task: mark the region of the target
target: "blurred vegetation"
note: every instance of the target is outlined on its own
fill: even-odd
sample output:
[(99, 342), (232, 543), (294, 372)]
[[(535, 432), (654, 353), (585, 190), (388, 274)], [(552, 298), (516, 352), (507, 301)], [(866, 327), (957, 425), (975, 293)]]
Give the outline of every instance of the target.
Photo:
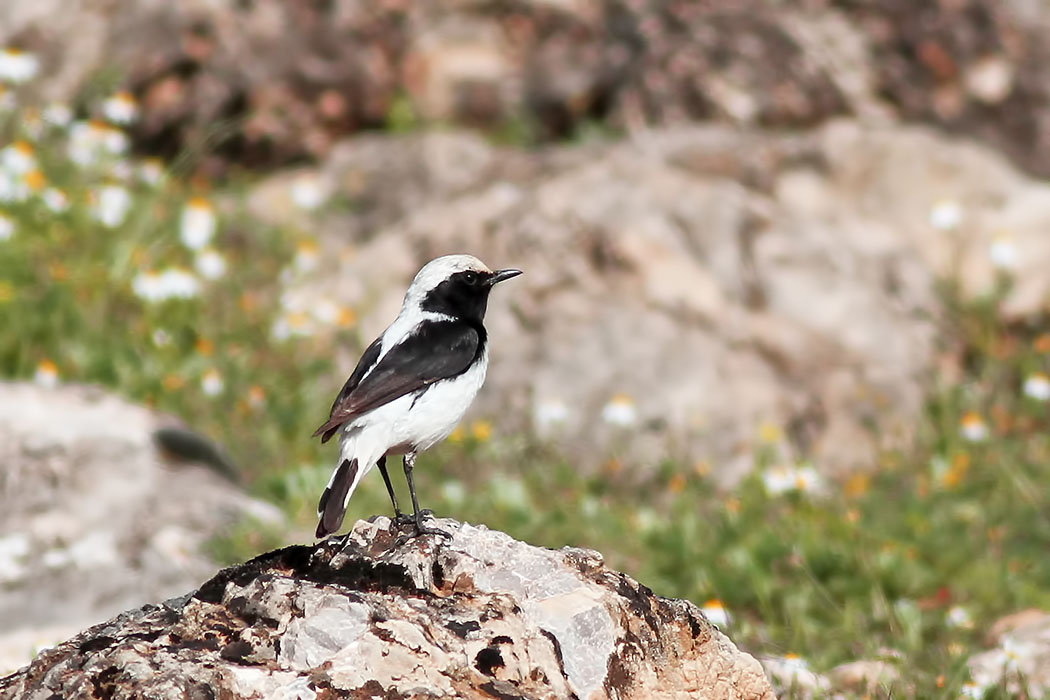
[[(587, 475), (529, 436), (496, 434), (486, 420), (463, 425), (446, 444), (421, 456), (418, 481), (426, 506), (538, 544), (588, 546), (660, 593), (723, 606), (731, 617), (726, 630), (740, 646), (762, 656), (796, 654), (817, 671), (857, 658), (883, 658), (898, 664), (915, 697), (957, 697), (967, 678), (965, 659), (983, 646), (980, 632), (999, 616), (1028, 607), (1050, 608), (1050, 501), (1044, 488), (1050, 467), (1047, 398), (1039, 383), (1050, 362), (1050, 336), (1001, 323), (994, 298), (963, 305), (948, 285), (946, 336), (963, 350), (944, 353), (956, 365), (957, 379), (936, 387), (914, 451), (883, 454), (870, 472), (829, 483), (804, 467), (777, 464), (775, 425), (755, 438), (770, 445), (760, 469), (731, 493), (717, 491), (708, 476), (717, 465), (663, 464), (654, 478), (640, 483), (630, 467), (613, 459), (597, 474)], [(114, 124), (71, 121), (10, 105), (0, 125), (0, 207), (0, 371), (4, 377), (101, 385), (180, 417), (227, 448), (255, 493), (281, 505), (295, 524), (294, 532), (276, 532), (248, 522), (213, 546), (213, 554), (232, 563), (290, 539), (310, 537), (317, 498), (328, 478), (333, 451), (309, 437), (349, 368), (331, 365), (331, 342), (363, 348), (352, 309), (288, 309), (278, 280), (308, 265), (317, 248), (300, 233), (252, 222), (240, 205), (245, 183), (232, 183), (212, 192), (207, 183), (173, 178), (153, 163), (130, 158)], [(389, 512), (381, 480), (369, 478), (351, 503), (349, 518)], [(391, 115), (391, 129), (413, 128), (416, 116), (402, 109)], [(91, 157), (75, 149), (83, 138)]]

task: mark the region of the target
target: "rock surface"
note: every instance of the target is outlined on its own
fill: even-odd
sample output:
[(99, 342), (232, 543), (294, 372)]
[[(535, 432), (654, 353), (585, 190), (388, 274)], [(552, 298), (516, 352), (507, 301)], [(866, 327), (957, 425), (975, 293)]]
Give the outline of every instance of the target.
[(31, 665), (0, 682), (0, 698), (34, 700), (55, 696), (129, 698), (148, 686), (151, 698), (331, 698), (340, 697), (587, 698), (774, 698), (757, 660), (737, 650), (690, 602), (661, 598), (625, 575), (605, 568), (599, 553), (577, 549), (547, 550), (516, 541), (505, 534), (444, 519), (431, 523), (453, 535), (451, 540), (429, 536), (401, 542), (387, 517), (358, 522), (346, 541), (284, 548), (223, 571), (190, 595), (127, 612), (41, 654)]
[(0, 621), (0, 673), (26, 664), (36, 646), (53, 643), (128, 608), (181, 593), (214, 570), (216, 565), (201, 549), (209, 538), (247, 516), (278, 523), (282, 516), (274, 507), (249, 498), (238, 488), (205, 467), (169, 463), (155, 448), (151, 434), (164, 421), (155, 414), (92, 387), (43, 388), (24, 383), (0, 383)]
[[(729, 481), (748, 471), (763, 423), (779, 427), (779, 459), (810, 454), (823, 472), (839, 472), (869, 465), (879, 449), (906, 444), (920, 414), (925, 385), (934, 372), (941, 306), (935, 287), (938, 279), (956, 279), (969, 299), (989, 295), (1008, 277), (1012, 280), (1001, 309), (1011, 319), (1040, 313), (1049, 290), (1050, 187), (1024, 176), (991, 150), (915, 128), (867, 128), (852, 122), (838, 122), (802, 136), (723, 128), (687, 128), (649, 132), (624, 142), (525, 152), (491, 146), (473, 135), (449, 132), (394, 138), (367, 136), (340, 143), (312, 178), (352, 199), (351, 211), (313, 217), (292, 205), (289, 190), (301, 175), (277, 177), (259, 187), (250, 204), (257, 216), (320, 232), (319, 265), (290, 278), (284, 301), (290, 313), (308, 313), (326, 297), (354, 307), (361, 321), (361, 340), (366, 343), (395, 316), (406, 282), (429, 256), (469, 250), (493, 265), (516, 265), (527, 274), (493, 295), (488, 320), (493, 336), (492, 368), (476, 412), (497, 418), (507, 432), (529, 428), (567, 450), (582, 464), (607, 458), (592, 448), (602, 444), (633, 464), (654, 464), (664, 457), (708, 463)], [(361, 348), (349, 348), (339, 364), (348, 370)]]
[(1050, 691), (1050, 613), (1036, 610), (1026, 610), (999, 620), (993, 627), (999, 633), (995, 648), (974, 655), (967, 662), (972, 680), (979, 692), (994, 688), (1002, 688), (1012, 695), (1031, 697), (1045, 697)]
[(565, 137), (596, 121), (627, 129), (705, 121), (773, 127), (809, 127), (844, 115), (877, 122), (895, 119), (923, 120), (991, 142), (1034, 173), (1050, 174), (1047, 63), (1050, 9), (1033, 0), (960, 0), (917, 3), (910, 0), (774, 2), (755, 0), (688, 2), (601, 0), (525, 0), (509, 3), (416, 0), (376, 3), (289, 3), (278, 0), (195, 0), (176, 3), (142, 0), (69, 3), (65, 0), (7, 0), (0, 4), (0, 42), (39, 52), (52, 79), (43, 87), (49, 98), (70, 100), (98, 74), (116, 70), (141, 100), (145, 116), (135, 130), (139, 147), (172, 156), (205, 140), (220, 140), (218, 155), (245, 165), (285, 163), (325, 152), (338, 137), (407, 117), (488, 126), (524, 121), (540, 138)]

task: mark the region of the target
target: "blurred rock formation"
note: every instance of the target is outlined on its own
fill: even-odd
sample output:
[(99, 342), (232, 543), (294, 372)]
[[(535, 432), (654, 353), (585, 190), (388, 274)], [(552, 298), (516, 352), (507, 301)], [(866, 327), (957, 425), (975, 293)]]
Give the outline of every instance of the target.
[(869, 1), (815, 0), (793, 3), (754, 1), (581, 0), (306, 2), (212, 0), (175, 3), (131, 0), (70, 4), (61, 0), (8, 0), (0, 5), (0, 42), (42, 53), (50, 79), (43, 89), (50, 98), (68, 100), (90, 86), (92, 77), (115, 70), (142, 102), (144, 117), (135, 130), (140, 149), (171, 156), (183, 149), (218, 144), (217, 156), (238, 165), (265, 166), (323, 155), (335, 140), (349, 133), (383, 126), (396, 115), (487, 127), (524, 122), (535, 139), (564, 138), (593, 121), (627, 129), (702, 120), (797, 129), (847, 115), (867, 121), (921, 120), (992, 143), (1029, 171), (1050, 175), (1050, 76), (1043, 68), (1050, 59), (1050, 9), (1035, 0)]
[(34, 647), (55, 642), (126, 609), (183, 592), (216, 568), (202, 547), (209, 538), (246, 516), (278, 523), (283, 517), (275, 507), (252, 499), (210, 469), (192, 465), (171, 466), (155, 448), (151, 435), (161, 421), (156, 414), (91, 387), (44, 389), (31, 384), (0, 383), (0, 621), (0, 673), (12, 670), (31, 659)]
[(499, 698), (703, 698), (772, 700), (773, 694), (758, 662), (738, 649), (689, 602), (662, 598), (625, 575), (605, 567), (598, 552), (567, 548), (557, 551), (530, 546), (504, 534), (442, 518), (433, 524), (453, 534), (451, 541), (427, 536), (400, 544), (388, 518), (357, 522), (344, 549), (335, 541), (274, 551), (220, 573), (192, 594), (128, 612), (41, 654), (30, 666), (0, 682), (0, 699), (103, 696), (115, 699), (138, 697), (146, 687), (151, 698), (221, 697), (225, 698), (422, 697)]
[[(406, 283), (426, 258), (468, 250), (494, 265), (513, 265), (527, 272), (514, 286), (493, 295), (488, 321), (493, 337), (492, 370), (478, 403), (478, 414), (497, 417), (507, 433), (529, 427), (584, 461), (618, 455), (634, 464), (655, 465), (664, 457), (706, 461), (727, 481), (747, 472), (757, 451), (773, 449), (782, 460), (809, 454), (824, 472), (841, 472), (871, 464), (877, 451), (908, 443), (938, 358), (935, 340), (942, 315), (936, 280), (958, 279), (964, 296), (982, 298), (1009, 283), (1001, 310), (1014, 319), (1039, 313), (1049, 290), (1050, 188), (1024, 177), (992, 150), (911, 127), (863, 128), (853, 122), (839, 122), (799, 135), (716, 127), (687, 127), (650, 132), (622, 142), (523, 151), (494, 147), (474, 135), (447, 132), (406, 137), (362, 136), (341, 143), (311, 177), (350, 197), (352, 208), (311, 216), (292, 205), (290, 191), (302, 174), (279, 175), (261, 184), (249, 201), (256, 216), (319, 232), (321, 266), (289, 280), (285, 301), (302, 310), (331, 295), (358, 310), (365, 344), (395, 316)], [(361, 348), (345, 348), (340, 366), (350, 368)]]

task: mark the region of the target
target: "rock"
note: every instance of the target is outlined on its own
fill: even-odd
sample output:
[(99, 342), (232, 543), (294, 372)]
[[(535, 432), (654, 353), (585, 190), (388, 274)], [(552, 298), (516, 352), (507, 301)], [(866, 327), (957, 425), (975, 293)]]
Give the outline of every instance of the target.
[(829, 680), (824, 676), (812, 670), (804, 659), (794, 655), (790, 655), (782, 657), (764, 657), (759, 660), (778, 697), (786, 697), (806, 699), (826, 696), (831, 686)]
[(283, 517), (275, 507), (252, 499), (209, 468), (171, 463), (157, 452), (151, 433), (166, 420), (95, 388), (66, 386), (51, 390), (24, 383), (1, 383), (0, 388), (0, 584), (0, 673), (26, 663), (36, 646), (47, 645), (128, 608), (178, 594), (216, 568), (201, 547), (209, 539), (244, 517), (279, 523)]
[(428, 536), (400, 542), (387, 517), (357, 522), (344, 545), (332, 539), (316, 545), (287, 547), (222, 571), (192, 594), (125, 613), (43, 653), (29, 666), (0, 682), (0, 699), (88, 696), (100, 688), (111, 699), (129, 698), (148, 686), (151, 698), (221, 697), (232, 698), (410, 697), (519, 698), (774, 698), (758, 662), (740, 651), (689, 602), (662, 598), (623, 574), (607, 569), (598, 553), (579, 549), (547, 550), (516, 541), (505, 534), (444, 519), (432, 523), (453, 535), (450, 540)]
[(990, 142), (1033, 173), (1050, 174), (1047, 63), (1050, 10), (1031, 0), (959, 0), (931, 3), (890, 0), (857, 4), (815, 0), (804, 3), (771, 3), (765, 0), (694, 3), (523, 0), (513, 3), (405, 0), (387, 3), (287, 3), (275, 0), (162, 3), (155, 0), (115, 0), (71, 5), (60, 0), (6, 0), (0, 7), (0, 45), (14, 45), (40, 53), (48, 77), (40, 85), (47, 98), (73, 101), (99, 75), (120, 75), (142, 103), (143, 118), (133, 129), (138, 149), (173, 156), (206, 141), (220, 142), (213, 157), (216, 168), (229, 161), (251, 166), (285, 164), (323, 155), (341, 136), (385, 126), (411, 127), (420, 120), (492, 127), (520, 124), (533, 140), (563, 139), (596, 122), (631, 131), (698, 121), (799, 128), (850, 115), (876, 125), (897, 119), (925, 121)]
[(1029, 608), (1002, 617), (995, 621), (988, 630), (984, 642), (989, 645), (997, 645), (1001, 643), (1004, 635), (1032, 623), (1043, 624), (1050, 624), (1050, 613), (1036, 608)]
[(1043, 697), (1050, 691), (1050, 614), (1035, 615), (1030, 611), (1024, 611), (1005, 624), (1000, 620), (1001, 635), (996, 648), (971, 656), (967, 663), (973, 683), (981, 690), (997, 687), (1003, 688), (1010, 694), (1024, 694), (1030, 697)]
[(893, 697), (894, 687), (901, 682), (901, 675), (896, 666), (886, 661), (874, 660), (858, 660), (837, 666), (830, 671), (828, 675), (832, 685), (838, 689), (878, 697)]

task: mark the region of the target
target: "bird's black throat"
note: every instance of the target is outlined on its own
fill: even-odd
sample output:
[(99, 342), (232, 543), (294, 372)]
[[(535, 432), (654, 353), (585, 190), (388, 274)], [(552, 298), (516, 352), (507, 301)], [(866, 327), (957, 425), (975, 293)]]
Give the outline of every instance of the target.
[(420, 306), (423, 311), (439, 313), (465, 321), (476, 327), (480, 327), (483, 321), (491, 288), (486, 273), (479, 273), (475, 271), (465, 271), (454, 274), (426, 293)]

